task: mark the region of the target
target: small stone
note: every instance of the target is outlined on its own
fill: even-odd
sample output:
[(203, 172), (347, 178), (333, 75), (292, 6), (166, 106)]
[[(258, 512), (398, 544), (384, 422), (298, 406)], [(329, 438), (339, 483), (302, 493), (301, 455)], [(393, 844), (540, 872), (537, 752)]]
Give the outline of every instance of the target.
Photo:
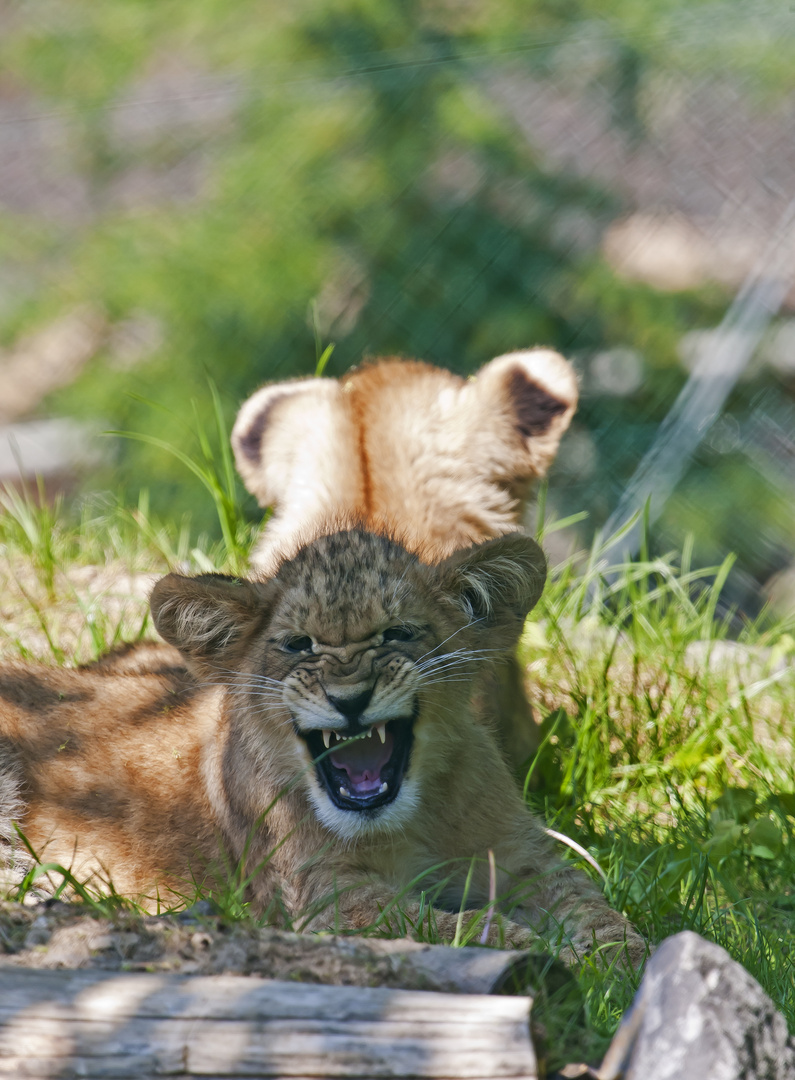
[(50, 940), (52, 933), (47, 918), (43, 915), (39, 915), (34, 920), (25, 938), (24, 944), (26, 949), (33, 949), (47, 944)]
[(193, 949), (198, 952), (208, 951), (212, 946), (213, 942), (211, 935), (205, 932), (197, 931), (191, 935), (190, 942)]
[(115, 943), (114, 935), (110, 933), (99, 933), (94, 935), (90, 935), (87, 942), (90, 949), (94, 951), (102, 951), (110, 949), (114, 947)]
[(141, 940), (139, 934), (132, 932), (118, 932), (113, 935), (113, 944), (122, 956), (129, 956), (134, 950)]

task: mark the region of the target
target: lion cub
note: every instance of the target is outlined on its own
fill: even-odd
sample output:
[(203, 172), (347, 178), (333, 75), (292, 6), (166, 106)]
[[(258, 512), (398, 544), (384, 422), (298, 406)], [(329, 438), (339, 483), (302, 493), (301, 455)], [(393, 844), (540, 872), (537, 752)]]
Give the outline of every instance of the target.
[[(231, 437), (237, 465), (248, 490), (274, 511), (252, 557), (253, 568), (269, 572), (286, 555), (294, 553), (305, 535), (353, 519), (376, 531), (386, 530), (428, 561), (440, 560), (456, 550), (519, 529), (533, 482), (546, 473), (577, 405), (577, 383), (570, 364), (551, 349), (534, 349), (498, 356), (468, 380), (424, 363), (388, 359), (359, 368), (338, 379), (294, 380), (260, 388), (241, 408)], [(524, 695), (520, 667), (511, 660), (476, 690), (486, 718), (496, 725), (505, 751), (518, 770), (537, 748), (537, 728)]]
[(454, 554), (436, 566), (425, 564), (391, 539), (354, 530), (320, 537), (297, 552), (268, 580), (250, 582), (217, 575), (187, 578), (171, 574), (156, 584), (150, 604), (159, 633), (181, 651), (193, 676), (166, 666), (161, 674), (128, 674), (98, 668), (70, 671), (17, 663), (0, 669), (0, 758), (4, 765), (5, 817), (14, 814), (41, 858), (71, 866), (77, 875), (106, 874), (120, 892), (160, 899), (189, 894), (197, 880), (216, 888), (224, 865), (240, 866), (256, 910), (286, 917), (299, 928), (359, 929), (393, 913), (396, 899), (410, 920), (420, 920), (419, 892), (432, 899), (439, 934), (452, 938), (460, 906), (485, 907), (489, 898), (487, 855), (492, 850), (499, 870), (497, 891), (503, 912), (518, 921), (504, 924), (506, 940), (526, 944), (532, 932), (562, 936), (565, 954), (574, 957), (606, 943), (625, 943), (633, 963), (643, 955), (643, 941), (583, 875), (557, 859), (540, 823), (528, 812), (489, 731), (471, 716), (472, 679), (509, 654), (544, 583), (544, 557), (532, 539), (513, 534)]
[(372, 529), (400, 536), (408, 549), (434, 561), (458, 549), (518, 529), (533, 482), (546, 474), (577, 405), (577, 382), (570, 364), (553, 350), (537, 348), (503, 355), (486, 364), (470, 380), (421, 362), (389, 359), (363, 365), (338, 379), (296, 379), (263, 387), (242, 405), (231, 437), (237, 467), (250, 493), (273, 512), (251, 560), (254, 568), (268, 572), (299, 547), (303, 536), (316, 533), (334, 520), (355, 520)]

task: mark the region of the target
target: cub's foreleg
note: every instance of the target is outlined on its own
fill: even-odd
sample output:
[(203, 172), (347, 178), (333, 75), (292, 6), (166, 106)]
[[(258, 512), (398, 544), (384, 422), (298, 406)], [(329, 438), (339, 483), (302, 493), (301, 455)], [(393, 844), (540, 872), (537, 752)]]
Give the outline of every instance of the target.
[(514, 919), (529, 926), (559, 952), (560, 957), (568, 963), (578, 963), (592, 954), (611, 964), (617, 957), (636, 967), (642, 963), (647, 953), (646, 943), (623, 914), (610, 908), (599, 888), (585, 873), (561, 860), (541, 822), (530, 814), (520, 803), (516, 810), (512, 829), (496, 852), (498, 865), (501, 870), (499, 892), (504, 910)]
[[(583, 871), (564, 862), (541, 822), (526, 806), (495, 746), (478, 732), (472, 730), (457, 765), (460, 775), (470, 778), (465, 792), (456, 787), (446, 807), (437, 806), (436, 818), (446, 811), (457, 824), (456, 835), (467, 839), (453, 850), (450, 843), (438, 855), (477, 856), (482, 870), (489, 850), (493, 851), (498, 871), (497, 904), (505, 914), (530, 928), (561, 951), (562, 959), (575, 963), (594, 953), (612, 961), (618, 952), (633, 966), (641, 964), (646, 954), (646, 943), (625, 917), (610, 908), (597, 885)], [(481, 882), (479, 890), (481, 902), (485, 885)]]
[(464, 936), (467, 942), (481, 942), (486, 931), (486, 943), (493, 946), (527, 948), (539, 943), (539, 937), (532, 929), (506, 918), (500, 913), (481, 910), (465, 910), (459, 913), (421, 905), (413, 896), (397, 897), (386, 882), (353, 885), (323, 896), (315, 906), (323, 908), (299, 924), (299, 930), (348, 932), (378, 927), (391, 936), (406, 936), (421, 940), (450, 943)]

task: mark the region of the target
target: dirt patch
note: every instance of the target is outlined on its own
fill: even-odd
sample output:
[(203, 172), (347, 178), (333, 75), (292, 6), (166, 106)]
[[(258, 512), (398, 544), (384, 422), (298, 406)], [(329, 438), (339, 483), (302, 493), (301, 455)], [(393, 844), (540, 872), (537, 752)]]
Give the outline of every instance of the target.
[(154, 583), (166, 569), (132, 570), (119, 560), (103, 565), (70, 566), (66, 571), (56, 568), (49, 583), (26, 554), (8, 553), (0, 572), (0, 661), (33, 657), (53, 664), (67, 658), (70, 664), (90, 661), (115, 642), (138, 640), (144, 627), (145, 637), (155, 638), (154, 630), (147, 626), (148, 596)]

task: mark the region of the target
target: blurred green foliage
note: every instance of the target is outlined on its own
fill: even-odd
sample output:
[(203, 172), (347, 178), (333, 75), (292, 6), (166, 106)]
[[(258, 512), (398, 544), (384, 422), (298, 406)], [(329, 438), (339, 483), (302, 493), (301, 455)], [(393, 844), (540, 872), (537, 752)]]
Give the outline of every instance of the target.
[[(736, 33), (713, 33), (728, 21), (710, 3), (623, 0), (605, 11), (595, 0), (469, 0), (461, 5), (442, 0), (302, 0), (288, 5), (210, 0), (53, 2), (34, 17), (19, 3), (0, 42), (0, 63), (45, 117), (51, 113), (68, 129), (69, 163), (89, 184), (89, 212), (69, 219), (5, 212), (1, 221), (0, 259), (31, 287), (0, 319), (5, 341), (80, 301), (100, 305), (114, 325), (144, 313), (160, 322), (163, 336), (153, 354), (131, 367), (106, 350), (49, 407), (150, 437), (122, 444), (108, 483), (129, 499), (146, 483), (157, 511), (179, 512), (202, 504), (195, 481), (175, 457), (163, 454), (150, 439), (164, 437), (196, 457), (195, 432), (216, 424), (208, 377), (218, 386), (227, 424), (243, 399), (262, 381), (313, 373), (318, 358), (315, 337), (336, 344), (326, 373), (338, 374), (364, 357), (391, 353), (418, 357), (467, 373), (504, 350), (546, 343), (577, 359), (618, 345), (642, 355), (644, 380), (632, 395), (586, 398), (577, 422), (593, 436), (595, 460), (580, 472), (570, 465), (560, 499), (562, 511), (588, 509), (595, 524), (603, 520), (685, 379), (676, 347), (685, 330), (716, 325), (728, 298), (715, 290), (668, 295), (617, 278), (599, 253), (599, 236), (623, 207), (611, 192), (541, 162), (489, 89), (497, 65), (519, 77), (544, 75), (563, 50), (589, 43), (593, 81), (610, 88), (613, 124), (641, 140), (645, 94), (667, 76), (752, 67), (771, 94), (788, 80), (771, 44), (748, 38), (748, 15), (734, 2)], [(706, 556), (729, 541), (734, 510), (726, 488), (705, 483), (701, 472), (694, 497), (710, 519)], [(140, 198), (134, 184), (163, 184), (176, 175), (174, 197)], [(190, 73), (190, 103), (169, 95), (169, 73)], [(734, 460), (727, 483), (748, 487), (756, 474)], [(687, 527), (692, 485), (667, 522)]]

